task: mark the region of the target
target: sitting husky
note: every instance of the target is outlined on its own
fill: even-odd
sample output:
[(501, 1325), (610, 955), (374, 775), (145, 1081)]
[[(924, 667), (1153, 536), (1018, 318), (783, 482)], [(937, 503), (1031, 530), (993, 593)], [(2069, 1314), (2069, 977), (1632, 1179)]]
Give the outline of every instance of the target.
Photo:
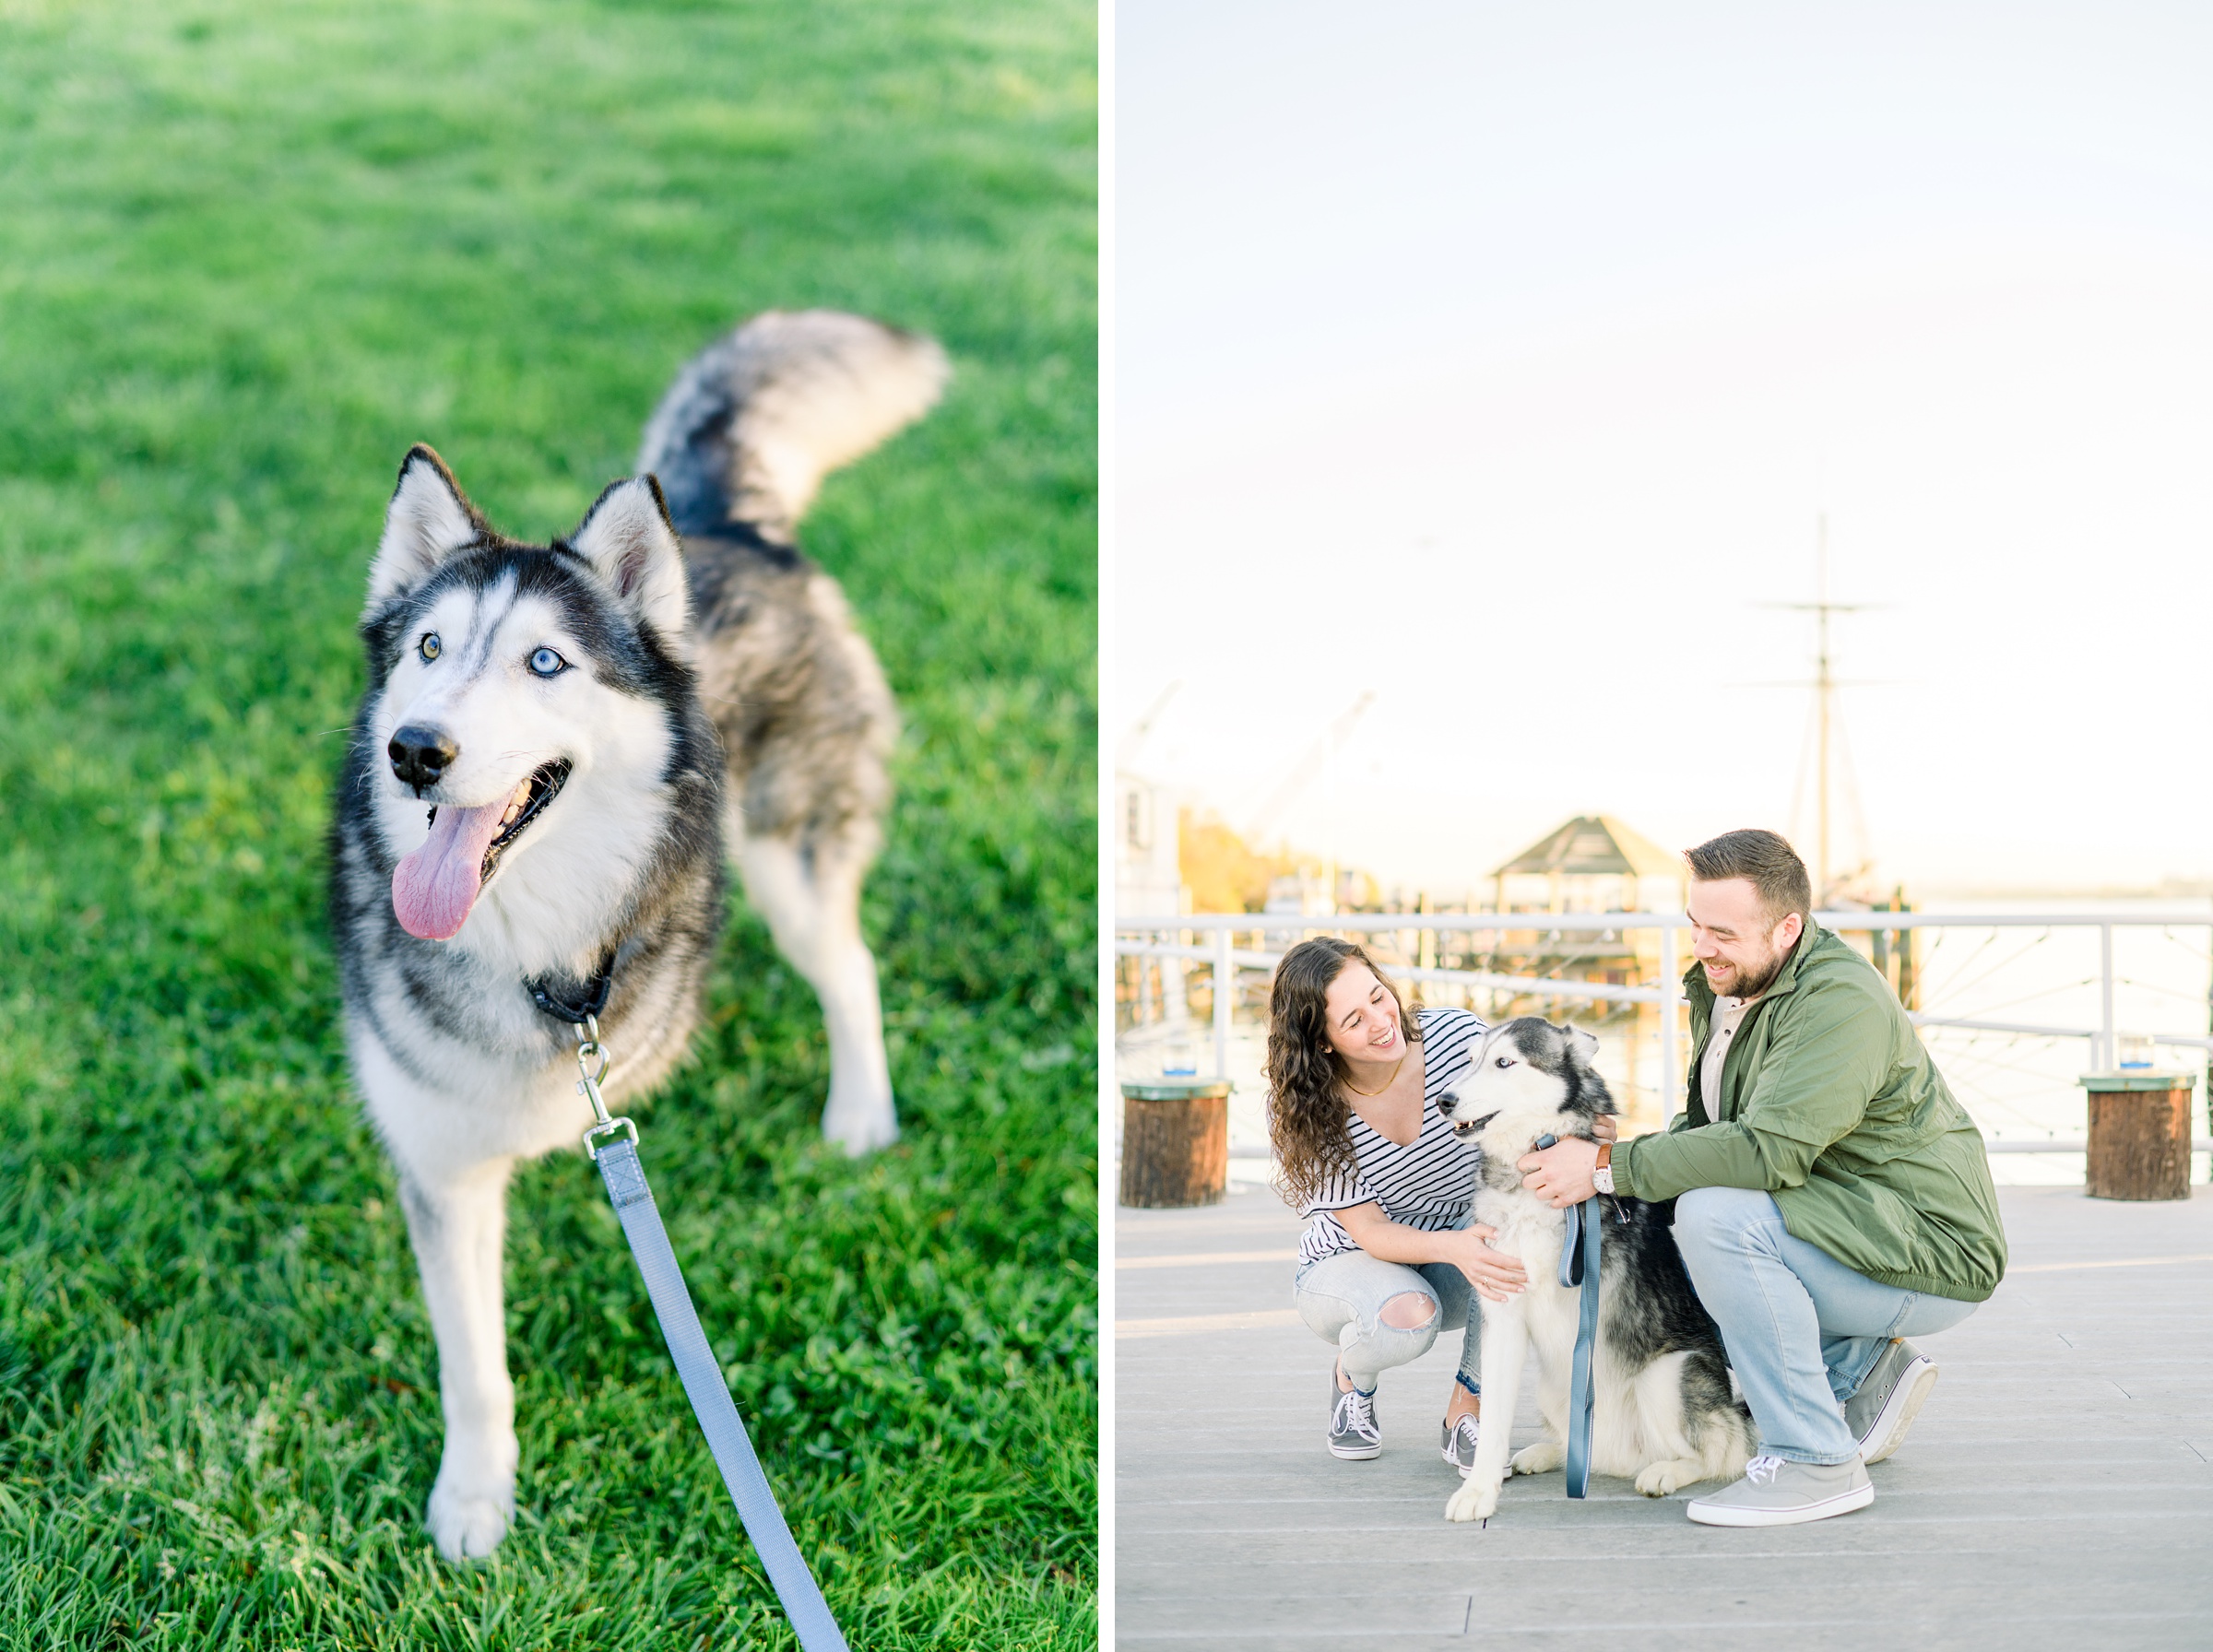
[[(1484, 1302), (1480, 1317), (1484, 1415), (1473, 1468), (1447, 1507), (1447, 1518), (1464, 1522), (1492, 1516), (1507, 1475), (1550, 1472), (1565, 1461), (1572, 1358), (1580, 1317), (1579, 1291), (1556, 1283), (1567, 1214), (1523, 1189), (1515, 1165), (1543, 1136), (1592, 1138), (1593, 1120), (1617, 1110), (1591, 1062), (1599, 1042), (1590, 1033), (1524, 1016), (1490, 1030), (1438, 1107), (1459, 1137), (1483, 1148), (1473, 1219), (1497, 1230), (1493, 1247), (1520, 1258), (1530, 1274), (1526, 1289), (1501, 1304)], [(1698, 1481), (1740, 1476), (1757, 1442), (1748, 1411), (1733, 1398), (1723, 1342), (1686, 1275), (1663, 1206), (1602, 1196), (1601, 1310), (1592, 1370), (1595, 1399), (1591, 1461), (1592, 1472), (1632, 1478), (1644, 1494), (1661, 1497)], [(1538, 1355), (1544, 1439), (1507, 1458), (1525, 1353), (1533, 1343)]]
[(593, 1006), (613, 1061), (609, 1103), (649, 1092), (684, 1055), (722, 922), (726, 849), (782, 951), (822, 999), (832, 1056), (824, 1133), (857, 1154), (896, 1135), (874, 964), (858, 926), (860, 882), (877, 847), (895, 710), (873, 653), (851, 627), (836, 584), (796, 550), (792, 534), (823, 475), (882, 442), (932, 406), (949, 372), (937, 345), (854, 315), (765, 313), (700, 354), (680, 373), (649, 424), (634, 478), (608, 487), (568, 539), (525, 546), (491, 530), (435, 453), (418, 445), (403, 463), (371, 571), (362, 626), (370, 678), (334, 804), (331, 897), (354, 1080), (392, 1159), (437, 1341), (446, 1434), (427, 1527), (447, 1558), (489, 1555), (512, 1519), (517, 1449), (503, 1341), (502, 1268), (505, 1187), (515, 1162), (577, 1141), (593, 1116), (578, 1088), (575, 1022)]

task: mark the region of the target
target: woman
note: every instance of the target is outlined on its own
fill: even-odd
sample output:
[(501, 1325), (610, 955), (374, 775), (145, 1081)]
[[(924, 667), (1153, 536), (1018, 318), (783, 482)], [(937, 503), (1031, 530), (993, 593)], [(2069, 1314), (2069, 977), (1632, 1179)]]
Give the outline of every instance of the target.
[(1309, 1327), (1338, 1348), (1326, 1444), (1341, 1458), (1373, 1458), (1381, 1449), (1374, 1398), (1380, 1373), (1427, 1352), (1440, 1329), (1464, 1328), (1461, 1360), (1441, 1427), (1441, 1456), (1465, 1477), (1473, 1461), (1479, 1424), (1478, 1316), (1469, 1292), (1500, 1302), (1527, 1282), (1521, 1263), (1489, 1247), (1492, 1228), (1469, 1225), (1478, 1152), (1460, 1142), (1437, 1109), (1437, 1098), (1471, 1058), (1485, 1024), (1466, 1009), (1426, 1008), (1413, 1020), (1359, 946), (1327, 937), (1294, 946), (1277, 967), (1272, 992), (1268, 1063), (1271, 1129), (1283, 1196), (1309, 1218), (1294, 1286), (1296, 1306)]

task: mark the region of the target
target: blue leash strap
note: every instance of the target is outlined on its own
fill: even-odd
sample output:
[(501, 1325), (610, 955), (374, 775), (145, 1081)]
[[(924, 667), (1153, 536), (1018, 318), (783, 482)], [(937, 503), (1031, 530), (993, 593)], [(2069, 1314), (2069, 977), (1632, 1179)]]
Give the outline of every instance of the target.
[(846, 1642), (783, 1516), (704, 1332), (644, 1173), (634, 1139), (616, 1139), (598, 1149), (596, 1160), (645, 1285), (674, 1364), (746, 1531), (805, 1652), (848, 1652)]
[(1595, 1195), (1581, 1205), (1568, 1208), (1560, 1261), (1559, 1282), (1564, 1288), (1580, 1287), (1579, 1328), (1573, 1353), (1568, 1416), (1568, 1434), (1565, 1468), (1568, 1497), (1580, 1500), (1587, 1497), (1594, 1412), (1592, 1371), (1600, 1304), (1601, 1210)]
[[(1573, 1353), (1565, 1472), (1568, 1496), (1578, 1500), (1587, 1497), (1594, 1410), (1594, 1394), (1592, 1375), (1599, 1315), (1601, 1235), (1601, 1210), (1597, 1196), (1568, 1209), (1556, 1279), (1562, 1289), (1580, 1288), (1579, 1329)], [(1555, 1145), (1558, 1138), (1546, 1133), (1533, 1144), (1538, 1151)]]
[(585, 1150), (600, 1170), (611, 1203), (624, 1231), (674, 1363), (727, 1489), (804, 1652), (849, 1652), (846, 1642), (784, 1518), (699, 1320), (638, 1156), (636, 1127), (628, 1117), (610, 1117), (598, 1089), (611, 1060), (599, 1037), (595, 1004), (578, 1025), (579, 1092), (590, 1101), (598, 1121), (583, 1137)]

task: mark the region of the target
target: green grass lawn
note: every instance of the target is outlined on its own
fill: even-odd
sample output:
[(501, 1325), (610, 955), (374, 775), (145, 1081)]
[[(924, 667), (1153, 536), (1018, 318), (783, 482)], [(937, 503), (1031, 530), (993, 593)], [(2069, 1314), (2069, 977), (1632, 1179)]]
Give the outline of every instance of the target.
[(697, 1060), (642, 1115), (645, 1157), (704, 1320), (801, 1541), (857, 1646), (1079, 1646), (1095, 1642), (1095, 132), (1094, 18), (1080, 3), (849, 0), (808, 6), (0, 1), (0, 1647), (682, 1647), (790, 1642), (690, 1415), (597, 1178), (579, 1156), (556, 1156), (519, 1177), (508, 1244), (509, 1319), (523, 1452), (517, 1529), (491, 1564), (446, 1567), (419, 1530), (441, 1436), (434, 1357), (389, 1172), (348, 1093), (321, 891), (326, 796), (361, 675), (352, 628), (385, 495), (408, 442), (432, 441), (501, 527), (536, 538), (566, 529), (628, 457), (669, 372), (711, 335), (760, 307), (833, 303), (934, 332), (955, 359), (956, 384), (931, 419), (829, 486), (806, 533), (880, 651), (906, 718), (889, 843), (867, 901), (906, 1136), (891, 1152), (850, 1165), (815, 1141), (827, 1059), (816, 1006), (737, 898)]

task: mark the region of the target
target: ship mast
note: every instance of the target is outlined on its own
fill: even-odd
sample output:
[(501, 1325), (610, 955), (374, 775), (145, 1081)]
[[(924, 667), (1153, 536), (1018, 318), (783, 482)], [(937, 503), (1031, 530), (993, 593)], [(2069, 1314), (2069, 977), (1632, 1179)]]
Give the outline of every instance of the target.
[(1817, 692), (1818, 726), (1817, 773), (1817, 888), (1825, 896), (1828, 889), (1831, 861), (1830, 770), (1830, 743), (1835, 691), (1829, 641), (1829, 599), (1827, 519), (1825, 510), (1817, 517)]
[[(1814, 887), (1817, 903), (1826, 904), (1839, 892), (1832, 885), (1862, 876), (1872, 864), (1857, 796), (1849, 773), (1835, 776), (1835, 755), (1842, 744), (1842, 729), (1836, 699), (1840, 683), (1835, 674), (1830, 625), (1831, 615), (1863, 610), (1872, 605), (1839, 603), (1830, 598), (1827, 513), (1817, 515), (1817, 596), (1813, 603), (1774, 605), (1788, 609), (1813, 613), (1816, 618), (1816, 675), (1811, 684), (1815, 694), (1814, 713), (1816, 845)], [(1859, 830), (1861, 860), (1847, 872), (1836, 874), (1837, 843), (1834, 828), (1834, 807), (1840, 796), (1850, 802)]]

